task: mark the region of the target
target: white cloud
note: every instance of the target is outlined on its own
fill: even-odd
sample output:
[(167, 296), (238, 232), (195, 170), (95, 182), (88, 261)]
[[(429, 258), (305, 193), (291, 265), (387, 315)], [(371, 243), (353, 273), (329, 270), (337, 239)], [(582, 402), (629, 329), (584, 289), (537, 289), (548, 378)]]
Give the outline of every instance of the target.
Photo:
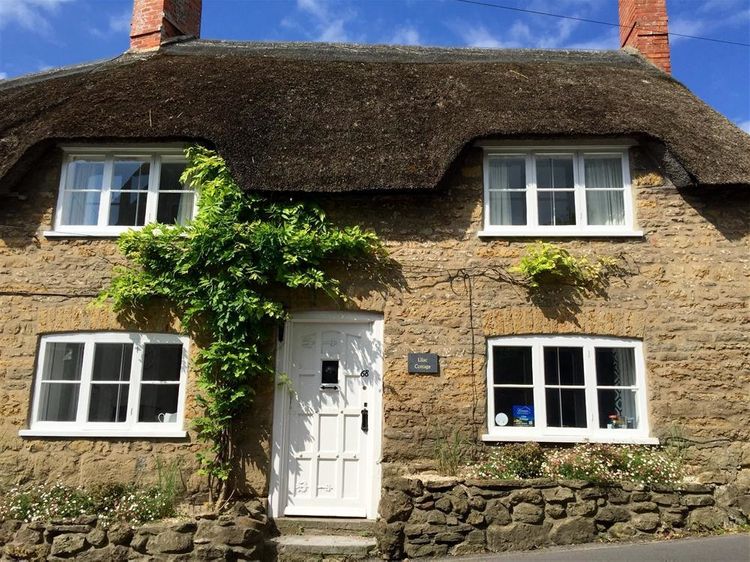
[(567, 49), (582, 50), (614, 50), (619, 48), (619, 30), (615, 28), (600, 36), (587, 40), (569, 43), (565, 43), (562, 47)]
[(386, 43), (401, 45), (416, 45), (421, 44), (421, 40), (419, 32), (414, 26), (407, 25), (405, 26), (398, 27), (390, 39), (386, 40)]
[(132, 13), (130, 9), (124, 11), (117, 14), (110, 15), (108, 18), (106, 27), (102, 29), (98, 28), (93, 28), (89, 30), (95, 37), (103, 38), (117, 36), (129, 35)]
[(733, 10), (740, 5), (746, 5), (746, 0), (705, 0), (697, 5), (700, 12), (708, 12), (728, 10)]
[(48, 34), (53, 30), (48, 19), (49, 15), (57, 11), (61, 5), (74, 0), (0, 0), (0, 29), (10, 25), (17, 25), (23, 28), (43, 34)]
[(736, 121), (736, 125), (741, 129), (747, 133), (750, 134), (750, 119), (746, 120), (740, 120)]
[[(672, 33), (697, 36), (702, 34), (711, 27), (708, 21), (704, 20), (688, 19), (677, 17), (670, 19), (669, 26), (669, 32)], [(686, 39), (687, 38), (677, 35), (670, 35), (669, 39), (671, 44), (677, 43)]]
[(7, 79), (7, 73), (3, 72), (0, 72), (0, 80), (4, 80)]
[(575, 41), (575, 31), (581, 23), (573, 20), (560, 20), (550, 25), (530, 25), (517, 19), (511, 26), (500, 32), (493, 33), (482, 24), (472, 25), (465, 23), (450, 25), (453, 29), (462, 39), (467, 46), (482, 48), (504, 48), (577, 49), (614, 49), (618, 48), (617, 37), (617, 30), (610, 31), (603, 35), (593, 39), (582, 41)]
[[(332, 9), (328, 0), (297, 0), (297, 6), (298, 10), (306, 14), (311, 18), (315, 31), (314, 33), (309, 33), (316, 41), (335, 42), (346, 42), (351, 40), (350, 36), (346, 29), (346, 24), (354, 15), (352, 12), (342, 13)], [(288, 19), (282, 20), (282, 25), (289, 26), (295, 25)]]
[[(716, 2), (711, 2), (701, 5), (699, 11), (701, 15), (697, 15), (694, 10), (683, 10), (670, 15), (669, 24), (669, 33), (674, 34), (679, 34), (695, 36), (709, 36), (721, 38), (719, 29), (726, 28), (735, 28), (750, 23), (750, 11), (745, 0), (741, 3), (721, 0)], [(670, 44), (680, 43), (688, 38), (677, 35), (670, 35)], [(675, 7), (683, 8), (679, 3)]]
[(498, 38), (493, 36), (491, 32), (481, 25), (476, 26), (462, 26), (457, 30), (467, 47), (488, 48), (499, 48), (508, 47), (509, 45), (503, 42)]

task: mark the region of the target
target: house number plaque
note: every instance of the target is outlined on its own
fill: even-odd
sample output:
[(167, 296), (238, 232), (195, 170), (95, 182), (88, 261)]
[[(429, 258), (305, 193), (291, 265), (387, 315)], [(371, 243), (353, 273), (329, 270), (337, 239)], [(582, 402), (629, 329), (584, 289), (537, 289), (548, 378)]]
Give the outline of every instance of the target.
[(433, 353), (408, 353), (408, 372), (416, 374), (439, 374), (439, 364), (438, 355)]

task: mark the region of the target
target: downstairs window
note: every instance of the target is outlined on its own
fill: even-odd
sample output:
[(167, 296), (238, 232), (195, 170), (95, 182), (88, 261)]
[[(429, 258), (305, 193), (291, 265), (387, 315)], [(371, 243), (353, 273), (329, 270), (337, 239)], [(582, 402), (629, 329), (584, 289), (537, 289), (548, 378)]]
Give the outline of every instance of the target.
[(20, 431), (21, 435), (37, 436), (158, 437), (184, 437), (183, 421), (188, 359), (188, 339), (182, 336), (166, 334), (112, 333), (44, 335), (41, 340), (34, 390), (30, 429)]
[(649, 437), (646, 403), (644, 366), (641, 342), (637, 340), (572, 336), (524, 336), (493, 338), (488, 341), (488, 433), (484, 440), (525, 440), (566, 442), (583, 441), (650, 443), (657, 441)]

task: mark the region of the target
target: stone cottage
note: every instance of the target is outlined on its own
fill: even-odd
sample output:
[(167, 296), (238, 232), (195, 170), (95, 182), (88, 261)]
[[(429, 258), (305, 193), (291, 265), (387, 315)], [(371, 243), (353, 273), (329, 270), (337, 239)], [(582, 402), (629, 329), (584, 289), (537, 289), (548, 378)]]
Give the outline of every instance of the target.
[[(278, 372), (289, 374), (296, 395), (268, 380), (250, 417), (242, 463), (246, 492), (267, 500), (269, 516), (376, 518), (387, 479), (433, 466), (435, 441), (454, 429), (489, 446), (507, 442), (659, 444), (678, 437), (701, 482), (724, 487), (733, 502), (750, 488), (750, 346), (748, 340), (750, 189), (750, 138), (670, 76), (664, 1), (621, 0), (622, 51), (499, 50), (212, 41), (199, 39), (201, 0), (136, 0), (129, 51), (116, 58), (0, 82), (0, 482), (5, 485), (53, 480), (74, 484), (148, 480), (158, 459), (180, 459), (189, 491), (198, 493), (205, 484), (196, 471), (197, 443), (189, 421), (198, 413), (191, 359), (195, 345), (162, 309), (134, 322), (89, 305), (123, 261), (116, 248), (117, 235), (150, 222), (190, 221), (199, 195), (179, 182), (185, 147), (198, 142), (216, 148), (246, 190), (316, 201), (336, 222), (370, 228), (382, 239), (398, 268), (379, 282), (353, 269), (339, 273), (351, 301), (344, 306), (310, 294), (289, 301), (291, 317), (276, 338)], [(605, 294), (577, 299), (558, 291), (538, 301), (507, 281), (507, 273), (534, 240), (551, 241), (577, 255), (618, 257), (628, 273), (612, 280)]]

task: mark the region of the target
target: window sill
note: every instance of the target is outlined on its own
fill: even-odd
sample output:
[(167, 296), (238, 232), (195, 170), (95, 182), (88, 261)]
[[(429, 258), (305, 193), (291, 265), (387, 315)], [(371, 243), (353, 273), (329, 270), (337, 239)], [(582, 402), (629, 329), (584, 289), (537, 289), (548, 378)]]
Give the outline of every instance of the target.
[(587, 238), (643, 238), (644, 234), (643, 231), (620, 230), (604, 231), (591, 231), (581, 230), (575, 231), (565, 230), (557, 231), (537, 228), (535, 229), (513, 230), (482, 230), (477, 233), (478, 237), (483, 238)]
[(148, 431), (146, 430), (126, 431), (106, 430), (85, 430), (63, 429), (58, 430), (48, 429), (23, 429), (18, 432), (19, 437), (60, 438), (118, 438), (135, 439), (152, 438), (183, 439), (187, 436), (187, 432), (183, 430)]
[(114, 232), (108, 232), (100, 231), (96, 232), (74, 231), (44, 231), (43, 236), (48, 239), (61, 238), (118, 238), (122, 233), (128, 231), (126, 230)]
[(624, 444), (659, 445), (659, 439), (654, 437), (647, 437), (635, 435), (616, 435), (617, 430), (607, 430), (606, 432), (602, 432), (590, 435), (543, 435), (526, 432), (510, 433), (502, 435), (494, 434), (486, 434), (482, 435), (481, 440), (485, 442), (525, 442), (530, 441), (552, 443), (580, 443), (584, 442), (599, 443)]

